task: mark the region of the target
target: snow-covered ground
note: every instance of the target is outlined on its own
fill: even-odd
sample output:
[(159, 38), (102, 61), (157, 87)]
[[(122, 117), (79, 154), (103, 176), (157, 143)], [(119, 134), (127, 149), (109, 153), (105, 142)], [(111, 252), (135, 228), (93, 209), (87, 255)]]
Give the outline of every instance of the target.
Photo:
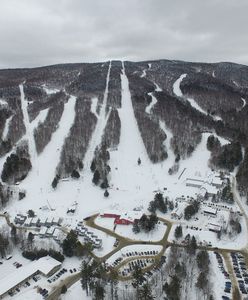
[(61, 300), (72, 300), (76, 299), (85, 300), (91, 300), (92, 298), (91, 296), (87, 296), (85, 291), (83, 290), (80, 282), (77, 282), (69, 288), (65, 294), (61, 296)]
[(131, 224), (129, 225), (117, 225), (115, 231), (114, 230), (114, 219), (112, 218), (107, 218), (97, 217), (95, 221), (96, 224), (102, 227), (109, 229), (122, 236), (132, 240), (141, 241), (160, 241), (163, 237), (166, 231), (167, 227), (164, 223), (159, 221), (160, 222), (156, 225), (155, 229), (148, 233), (142, 232), (135, 234), (132, 230), (133, 226)]

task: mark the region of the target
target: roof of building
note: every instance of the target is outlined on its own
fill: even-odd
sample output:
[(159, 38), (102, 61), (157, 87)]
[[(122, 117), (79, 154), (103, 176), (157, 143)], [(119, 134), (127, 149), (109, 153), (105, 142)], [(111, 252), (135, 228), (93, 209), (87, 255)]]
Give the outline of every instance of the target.
[(200, 188), (203, 189), (208, 193), (213, 195), (217, 195), (218, 191), (218, 189), (216, 187), (209, 184), (205, 184)]
[(219, 225), (214, 224), (210, 223), (209, 223), (207, 227), (208, 227), (209, 230), (220, 231), (221, 230), (221, 226)]
[(216, 214), (217, 213), (217, 209), (215, 208), (209, 207), (205, 207), (204, 209), (204, 213), (205, 212), (213, 214)]
[(49, 274), (50, 271), (61, 264), (60, 262), (49, 256), (46, 256), (41, 258), (26, 265), (21, 268), (18, 269), (7, 276), (2, 280), (0, 282), (0, 295), (2, 295), (9, 291), (9, 290), (13, 288), (23, 281), (31, 276), (38, 271), (39, 271), (45, 275)]

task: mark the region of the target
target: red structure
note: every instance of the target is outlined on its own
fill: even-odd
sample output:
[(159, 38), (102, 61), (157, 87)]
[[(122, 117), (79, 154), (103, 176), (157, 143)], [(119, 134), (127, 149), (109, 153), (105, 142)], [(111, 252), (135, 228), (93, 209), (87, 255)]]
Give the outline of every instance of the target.
[(120, 213), (118, 216), (118, 214), (110, 213), (103, 213), (105, 214), (101, 215), (102, 217), (109, 218), (119, 218), (120, 217)]
[(126, 219), (117, 217), (114, 222), (115, 224), (122, 225), (129, 225), (135, 223), (133, 221)]
[(132, 212), (130, 213), (118, 214), (118, 212), (112, 211), (113, 212), (109, 211), (111, 212), (106, 212), (102, 214), (101, 213), (101, 217), (106, 218), (114, 218), (114, 224), (123, 225), (127, 225), (134, 224), (135, 220), (139, 220), (141, 218), (142, 214), (143, 213)]

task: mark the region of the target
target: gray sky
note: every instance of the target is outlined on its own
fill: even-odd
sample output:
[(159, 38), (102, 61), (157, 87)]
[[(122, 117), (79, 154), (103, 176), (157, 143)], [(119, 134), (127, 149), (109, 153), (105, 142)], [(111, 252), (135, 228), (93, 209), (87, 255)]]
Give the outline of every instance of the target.
[(124, 59), (135, 60), (156, 59), (160, 58), (210, 62), (229, 61), (248, 64), (248, 36), (247, 32), (248, 24), (248, 0), (242, 0), (89, 0), (0, 0), (0, 68), (15, 67), (29, 67), (68, 62), (86, 62), (101, 61), (111, 59)]

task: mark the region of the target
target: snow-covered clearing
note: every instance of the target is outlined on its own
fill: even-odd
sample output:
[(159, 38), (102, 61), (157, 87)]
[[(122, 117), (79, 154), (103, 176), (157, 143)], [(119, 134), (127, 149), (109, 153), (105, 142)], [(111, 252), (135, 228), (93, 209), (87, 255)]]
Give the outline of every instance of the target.
[(160, 241), (163, 237), (166, 231), (167, 227), (167, 226), (160, 222), (159, 222), (153, 230), (148, 233), (144, 232), (142, 232), (135, 234), (132, 229), (132, 225), (117, 225), (115, 232), (120, 235), (127, 238), (138, 241)]
[(6, 120), (4, 128), (2, 135), (2, 140), (6, 140), (9, 130), (9, 128), (11, 121), (13, 117), (13, 115), (11, 116)]
[[(160, 221), (159, 222), (156, 226), (155, 229), (148, 233), (144, 232), (142, 232), (135, 234), (132, 230), (133, 226), (131, 225), (117, 225), (115, 231), (115, 233), (127, 238), (130, 239), (137, 241), (160, 241), (163, 237), (166, 231), (167, 227), (165, 224)], [(109, 229), (113, 231), (115, 226), (114, 222), (114, 218), (107, 218), (97, 217), (95, 221), (96, 224), (105, 228)]]
[(98, 119), (97, 106), (98, 102), (98, 98), (96, 97), (94, 97), (90, 100), (92, 101), (91, 104), (91, 111)]

